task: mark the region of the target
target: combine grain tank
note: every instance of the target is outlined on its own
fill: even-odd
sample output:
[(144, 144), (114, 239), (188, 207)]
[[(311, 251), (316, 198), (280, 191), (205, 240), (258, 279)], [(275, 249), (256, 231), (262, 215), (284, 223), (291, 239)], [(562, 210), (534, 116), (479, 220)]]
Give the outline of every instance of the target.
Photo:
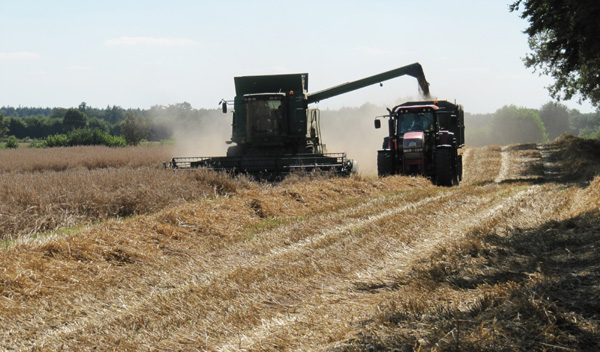
[[(458, 150), (464, 146), (464, 112), (462, 106), (445, 101), (428, 101), (408, 102), (387, 110), (390, 114), (382, 117), (388, 118), (388, 136), (384, 138), (382, 150), (378, 151), (377, 163), (378, 175), (383, 176), (394, 174), (410, 175), (415, 174), (429, 176), (436, 185), (449, 186), (458, 185), (462, 177), (462, 155), (458, 155)], [(375, 121), (375, 128), (381, 128), (381, 122), (378, 117)]]
[(327, 153), (321, 138), (319, 110), (308, 106), (313, 103), (404, 75), (409, 75), (417, 78), (421, 91), (428, 96), (429, 89), (421, 65), (416, 63), (358, 80), (346, 83), (313, 93), (308, 93), (308, 73), (294, 74), (234, 77), (236, 95), (233, 102), (221, 101), (223, 112), (227, 112), (227, 105), (233, 103), (232, 135), (226, 156), (198, 157), (174, 157), (164, 166), (177, 169), (205, 167), (210, 169), (261, 175), (268, 177), (281, 175), (298, 170), (329, 170), (341, 175), (347, 175), (357, 170), (356, 162), (350, 159), (343, 153)]

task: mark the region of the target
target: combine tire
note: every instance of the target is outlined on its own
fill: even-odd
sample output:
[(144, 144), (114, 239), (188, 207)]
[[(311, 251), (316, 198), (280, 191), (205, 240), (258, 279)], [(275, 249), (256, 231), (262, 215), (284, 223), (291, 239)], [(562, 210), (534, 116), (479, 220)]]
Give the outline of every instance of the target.
[(237, 146), (232, 146), (227, 149), (227, 154), (226, 152), (227, 157), (238, 157), (242, 155), (240, 147), (236, 145)]
[(453, 164), (454, 154), (452, 149), (448, 148), (441, 148), (436, 151), (435, 168), (436, 181), (436, 185), (441, 186), (447, 186), (449, 187), (453, 185), (457, 177)]
[(377, 156), (377, 166), (378, 176), (381, 177), (393, 174), (394, 173), (393, 156), (392, 151), (383, 150), (379, 150)]

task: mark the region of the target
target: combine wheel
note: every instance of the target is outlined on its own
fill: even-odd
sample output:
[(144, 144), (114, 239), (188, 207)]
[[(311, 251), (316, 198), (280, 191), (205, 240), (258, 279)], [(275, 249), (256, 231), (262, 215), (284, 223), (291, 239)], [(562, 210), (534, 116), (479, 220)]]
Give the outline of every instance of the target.
[(379, 150), (377, 157), (377, 166), (378, 176), (381, 177), (393, 174), (394, 170), (393, 155), (391, 151), (385, 150)]
[(453, 158), (454, 160), (453, 150), (449, 148), (441, 148), (436, 150), (435, 169), (435, 181), (436, 185), (441, 186), (452, 186), (455, 182), (457, 175), (453, 166)]
[(226, 152), (227, 157), (237, 157), (242, 155), (241, 150), (241, 149), (239, 146), (235, 145), (236, 146), (232, 146), (227, 149), (227, 154)]

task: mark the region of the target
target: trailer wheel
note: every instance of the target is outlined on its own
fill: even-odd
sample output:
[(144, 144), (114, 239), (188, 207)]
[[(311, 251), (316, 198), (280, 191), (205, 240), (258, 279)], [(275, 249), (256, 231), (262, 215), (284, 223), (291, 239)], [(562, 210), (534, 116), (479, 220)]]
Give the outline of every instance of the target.
[(377, 166), (378, 176), (381, 177), (393, 174), (394, 170), (393, 153), (388, 150), (379, 150), (377, 156)]
[(453, 158), (454, 160), (453, 150), (449, 148), (441, 148), (437, 149), (435, 159), (435, 184), (439, 186), (452, 186), (457, 176), (455, 170), (453, 166)]

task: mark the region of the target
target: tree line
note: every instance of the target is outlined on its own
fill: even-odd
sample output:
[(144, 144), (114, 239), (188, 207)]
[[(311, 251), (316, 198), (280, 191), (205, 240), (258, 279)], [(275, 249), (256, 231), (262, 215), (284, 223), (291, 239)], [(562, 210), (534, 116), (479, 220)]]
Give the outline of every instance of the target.
[(565, 105), (555, 102), (548, 102), (538, 109), (533, 109), (509, 105), (505, 106), (490, 114), (479, 114), (465, 113), (466, 136), (467, 144), (474, 146), (491, 145), (497, 144), (502, 145), (517, 143), (541, 143), (553, 140), (563, 134), (570, 134), (585, 138), (600, 139), (600, 111), (585, 114), (576, 109), (568, 109)]
[[(195, 109), (187, 102), (166, 106), (156, 105), (147, 110), (137, 109), (124, 109), (117, 106), (109, 106), (104, 109), (92, 108), (83, 103), (76, 108), (52, 108), (0, 107), (0, 139), (7, 147), (17, 147), (20, 141), (28, 141), (31, 146), (46, 147), (101, 144), (111, 146), (135, 145), (144, 140), (152, 142), (166, 141), (185, 133), (210, 129), (213, 120), (224, 117), (220, 109)], [(548, 102), (538, 109), (533, 109), (507, 105), (490, 114), (477, 114), (465, 112), (466, 138), (467, 145), (477, 146), (497, 144), (502, 145), (517, 143), (541, 143), (553, 140), (562, 134), (567, 133), (586, 138), (600, 139), (600, 112), (590, 113), (582, 113), (575, 109), (568, 109), (565, 105), (554, 102)], [(368, 122), (352, 134), (356, 138), (370, 128), (371, 119), (380, 111), (385, 111), (369, 103), (360, 108), (345, 108), (325, 111), (322, 121), (324, 130), (336, 130), (341, 125), (348, 126), (353, 124), (349, 121)], [(351, 129), (345, 127), (345, 133), (350, 135)]]
[(91, 107), (83, 101), (77, 108), (63, 108), (15, 107), (6, 106), (0, 108), (0, 139), (9, 140), (13, 146), (15, 140), (30, 142), (34, 146), (40, 146), (44, 147), (101, 144), (112, 146), (129, 145), (135, 145), (144, 140), (154, 142), (172, 139), (178, 129), (195, 129), (221, 110), (195, 109), (187, 102), (165, 106), (159, 105), (153, 106), (149, 109), (125, 109), (118, 106), (108, 106), (104, 109)]

